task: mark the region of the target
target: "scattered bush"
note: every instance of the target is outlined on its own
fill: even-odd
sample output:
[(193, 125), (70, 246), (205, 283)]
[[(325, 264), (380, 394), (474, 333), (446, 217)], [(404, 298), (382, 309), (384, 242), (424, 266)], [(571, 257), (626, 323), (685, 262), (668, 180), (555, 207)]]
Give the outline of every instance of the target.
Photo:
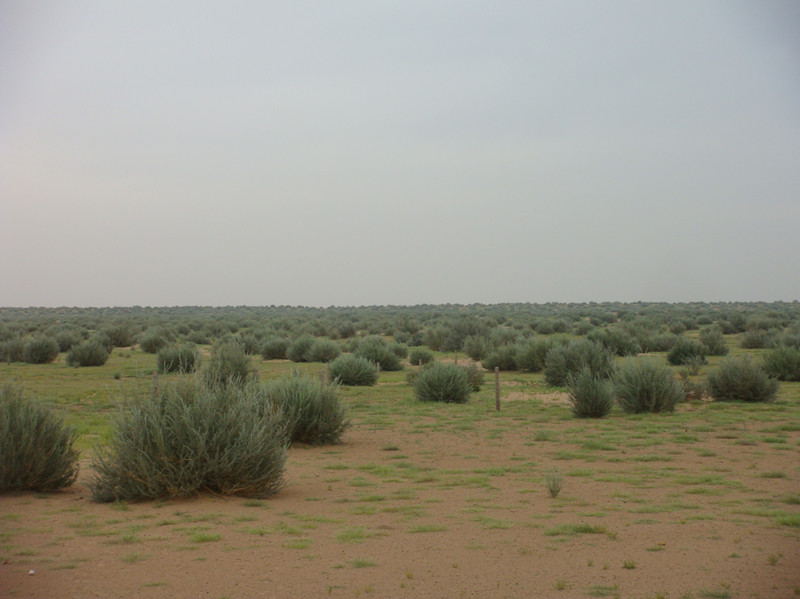
[(269, 337), (262, 342), (261, 350), (261, 354), (264, 360), (269, 360), (286, 359), (289, 343), (285, 338), (279, 337)]
[(54, 491), (71, 485), (77, 477), (79, 468), (78, 461), (79, 451), (73, 447), (77, 432), (64, 425), (63, 420), (39, 402), (22, 397), (21, 388), (7, 383), (0, 386), (0, 491)]
[(79, 331), (75, 330), (61, 330), (55, 334), (55, 339), (59, 347), (59, 352), (67, 352), (75, 345), (79, 344), (83, 339), (83, 337)]
[(741, 335), (739, 341), (741, 347), (747, 349), (758, 349), (769, 348), (773, 346), (775, 339), (775, 332), (771, 330), (757, 329), (751, 329)]
[(207, 366), (204, 371), (204, 377), (209, 385), (242, 385), (252, 378), (251, 358), (240, 344), (234, 341), (230, 341), (222, 343), (214, 348)]
[(151, 353), (155, 354), (169, 343), (169, 336), (162, 328), (151, 328), (142, 333), (139, 339), (139, 345), (141, 349), (147, 353)]
[(579, 372), (586, 367), (594, 374), (600, 378), (610, 378), (614, 371), (614, 355), (601, 344), (585, 339), (572, 340), (567, 345), (556, 345), (548, 351), (545, 361), (545, 379), (548, 385), (555, 386), (564, 386), (570, 374)]
[(378, 336), (369, 336), (360, 341), (354, 352), (357, 355), (363, 357), (372, 362), (380, 365), (381, 371), (397, 371), (402, 369), (402, 365), (398, 356), (392, 350), (388, 343), (382, 338)]
[(196, 370), (200, 361), (200, 355), (196, 347), (190, 343), (178, 346), (170, 346), (162, 348), (157, 354), (157, 365), (159, 373), (190, 373)]
[(465, 369), (453, 364), (436, 362), (423, 368), (414, 382), (414, 391), (417, 398), (422, 401), (435, 401), (453, 403), (464, 403), (468, 401), (472, 388)]
[(111, 344), (115, 347), (129, 347), (134, 344), (135, 336), (135, 329), (132, 323), (128, 322), (118, 322), (101, 329), (109, 338)]
[(24, 360), (25, 342), (20, 338), (12, 338), (0, 344), (0, 359), (9, 363), (16, 362), (20, 362)]
[(520, 370), (531, 372), (538, 372), (544, 369), (547, 352), (556, 344), (552, 337), (535, 337), (521, 342), (516, 346), (514, 360), (516, 367)]
[(481, 391), (480, 390), (484, 380), (484, 370), (480, 368), (474, 363), (471, 363), (462, 367), (467, 375), (467, 379), (473, 392)]
[(151, 499), (163, 497), (188, 497), (205, 490), (215, 493), (259, 497), (271, 495), (282, 487), (287, 441), (285, 423), (280, 412), (273, 409), (256, 383), (240, 387), (200, 384), (190, 380), (164, 386), (158, 396), (152, 395), (128, 401), (113, 418), (109, 445), (96, 449), (93, 464), (96, 474), (89, 486), (96, 501)]
[(597, 328), (587, 335), (587, 338), (600, 343), (616, 355), (621, 356), (630, 356), (638, 354), (642, 351), (642, 347), (635, 338), (624, 330), (616, 328)]
[(620, 407), (627, 413), (640, 413), (645, 412), (654, 413), (674, 411), (675, 405), (685, 399), (685, 390), (678, 380), (674, 377), (670, 368), (650, 358), (634, 358), (625, 362), (618, 370), (614, 379), (615, 390)]
[(703, 345), (705, 355), (716, 356), (722, 356), (727, 354), (729, 350), (724, 339), (721, 327), (717, 326), (711, 326), (701, 330), (699, 336), (700, 343)]
[(307, 361), (312, 362), (329, 362), (337, 358), (341, 352), (341, 348), (340, 344), (333, 340), (321, 338), (316, 338), (307, 351)]
[(783, 346), (768, 351), (764, 357), (764, 370), (769, 376), (782, 381), (800, 381), (800, 348)]
[(104, 365), (109, 358), (110, 354), (106, 347), (100, 340), (93, 338), (71, 348), (67, 354), (65, 359), (67, 366), (78, 367), (100, 366)]
[(667, 355), (668, 362), (673, 365), (683, 365), (687, 364), (691, 361), (699, 361), (705, 364), (705, 348), (700, 342), (684, 337), (680, 337), (677, 342), (670, 350)]
[(487, 338), (482, 335), (472, 335), (465, 338), (462, 348), (465, 353), (474, 361), (482, 361), (488, 354), (491, 348), (491, 346)]
[(311, 335), (302, 335), (290, 343), (286, 352), (286, 355), (288, 359), (294, 362), (309, 362), (309, 352), (315, 340)]
[(644, 352), (666, 352), (672, 349), (678, 341), (680, 337), (676, 335), (663, 333), (647, 336), (642, 339), (642, 347)]
[(510, 345), (505, 345), (495, 348), (482, 362), (482, 366), (488, 370), (493, 370), (497, 368), (502, 371), (511, 371), (517, 369), (517, 350), (516, 346)]
[(351, 386), (372, 386), (378, 381), (378, 373), (375, 364), (365, 358), (351, 354), (343, 354), (331, 362), (330, 367), (331, 377), (342, 385)]
[(266, 397), (283, 413), (286, 422), (288, 437), (291, 442), (301, 442), (314, 445), (338, 443), (343, 433), (350, 425), (346, 410), (339, 400), (338, 393), (339, 383), (322, 384), (319, 380), (294, 371), (290, 376), (271, 380), (265, 386)]
[(395, 341), (390, 343), (389, 344), (389, 348), (399, 359), (403, 359), (407, 357), (409, 351), (408, 346), (399, 342)]
[(762, 368), (752, 360), (749, 355), (737, 358), (728, 358), (722, 361), (717, 369), (708, 374), (707, 381), (708, 389), (711, 396), (718, 401), (734, 401), (765, 402), (772, 401), (777, 393), (778, 381), (768, 377)]
[(420, 365), (418, 364), (426, 365), (434, 361), (435, 357), (431, 351), (423, 347), (415, 347), (410, 350), (408, 357), (410, 364), (415, 365)]
[(599, 377), (587, 368), (585, 368), (576, 373), (571, 373), (567, 378), (567, 386), (569, 390), (569, 398), (574, 416), (582, 418), (601, 418), (610, 413), (614, 403), (614, 389), (610, 381)]
[(59, 353), (59, 345), (55, 340), (49, 337), (40, 336), (26, 340), (24, 348), (24, 361), (31, 364), (42, 364), (49, 363), (55, 360)]

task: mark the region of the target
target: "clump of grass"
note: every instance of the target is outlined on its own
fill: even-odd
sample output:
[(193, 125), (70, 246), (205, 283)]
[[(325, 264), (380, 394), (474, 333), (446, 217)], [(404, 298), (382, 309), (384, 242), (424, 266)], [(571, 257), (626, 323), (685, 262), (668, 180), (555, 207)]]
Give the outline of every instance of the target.
[(183, 373), (190, 373), (195, 371), (199, 365), (200, 355), (196, 347), (192, 344), (185, 344), (178, 346), (166, 346), (159, 350), (157, 354), (157, 365), (159, 373), (170, 373), (174, 372)]
[(585, 418), (600, 418), (610, 413), (614, 402), (614, 393), (613, 386), (609, 381), (602, 379), (587, 369), (583, 369), (577, 373), (570, 374), (567, 379), (567, 383), (572, 412), (576, 417)]
[(548, 351), (545, 363), (545, 379), (548, 384), (554, 386), (564, 386), (570, 374), (577, 373), (586, 368), (597, 377), (606, 379), (612, 376), (615, 370), (613, 353), (606, 348), (602, 344), (585, 339), (576, 339), (565, 345), (556, 345)]
[(668, 362), (673, 365), (685, 365), (693, 361), (701, 363), (705, 363), (705, 347), (702, 343), (686, 337), (680, 337), (673, 347), (670, 350), (667, 355)]
[(351, 386), (371, 386), (377, 383), (378, 377), (376, 366), (371, 362), (365, 358), (351, 354), (345, 354), (336, 358), (330, 365), (330, 369), (331, 377), (342, 385)]
[(464, 369), (456, 365), (437, 362), (424, 368), (414, 382), (414, 391), (417, 398), (421, 401), (433, 401), (451, 403), (466, 403), (472, 391), (467, 375)]
[(401, 359), (394, 347), (381, 337), (374, 335), (366, 337), (357, 344), (354, 353), (376, 364), (380, 364), (381, 371), (397, 371), (402, 369)]
[(190, 380), (164, 386), (160, 393), (131, 398), (113, 416), (111, 438), (108, 444), (95, 449), (93, 464), (95, 475), (89, 486), (95, 501), (108, 501), (192, 496), (203, 490), (224, 494), (263, 497), (273, 494), (282, 486), (287, 440), (285, 424), (280, 412), (271, 407), (256, 384), (243, 386), (203, 385)]
[(551, 498), (555, 498), (559, 495), (564, 483), (564, 478), (558, 469), (555, 468), (548, 471), (545, 476), (545, 486)]
[(271, 380), (264, 387), (266, 396), (281, 412), (285, 420), (290, 441), (307, 443), (315, 445), (339, 442), (343, 433), (351, 425), (346, 409), (339, 399), (338, 393), (339, 383), (322, 383), (307, 375), (294, 371), (290, 376)]
[(746, 356), (725, 359), (720, 363), (719, 367), (708, 375), (707, 382), (710, 395), (717, 401), (731, 401), (768, 402), (773, 400), (777, 392), (779, 382), (769, 377), (759, 365), (752, 360), (750, 356)]
[(236, 341), (225, 341), (214, 348), (210, 359), (203, 373), (205, 379), (208, 385), (212, 386), (223, 385), (244, 385), (253, 375), (251, 363), (251, 356), (247, 354), (244, 347)]
[(618, 403), (625, 412), (632, 413), (639, 413), (646, 412), (653, 413), (674, 411), (675, 405), (685, 399), (685, 390), (678, 380), (674, 378), (670, 369), (654, 360), (649, 358), (634, 358), (625, 362), (618, 370), (614, 382)]
[(39, 402), (24, 397), (20, 387), (5, 382), (0, 388), (0, 491), (20, 490), (53, 491), (70, 486), (77, 477), (79, 469), (78, 461), (79, 451), (73, 447), (77, 432), (63, 424), (63, 420)]

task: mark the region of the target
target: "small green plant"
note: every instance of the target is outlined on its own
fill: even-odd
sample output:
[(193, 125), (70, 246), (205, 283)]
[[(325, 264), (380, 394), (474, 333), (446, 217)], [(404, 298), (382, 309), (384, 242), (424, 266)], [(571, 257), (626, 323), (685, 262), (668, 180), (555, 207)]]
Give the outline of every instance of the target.
[(670, 369), (652, 358), (639, 358), (628, 359), (618, 370), (614, 380), (615, 389), (619, 405), (626, 413), (645, 413), (674, 412), (675, 404), (685, 400), (685, 390), (679, 381), (675, 379)]
[(73, 346), (67, 353), (65, 360), (68, 366), (78, 367), (101, 366), (105, 364), (110, 355), (109, 351), (104, 344), (97, 339), (90, 339), (78, 345)]
[(800, 349), (796, 347), (786, 346), (783, 346), (767, 351), (764, 357), (764, 370), (769, 376), (782, 381), (800, 381)]
[(564, 481), (563, 476), (557, 468), (555, 468), (548, 471), (545, 476), (545, 485), (551, 498), (556, 498), (559, 494), (563, 486)]
[(624, 560), (623, 563), (623, 568), (626, 569), (635, 569), (636, 567), (636, 562), (633, 560)]
[(55, 360), (59, 353), (59, 346), (55, 339), (44, 336), (38, 336), (30, 339), (25, 342), (23, 360), (28, 363), (33, 364), (42, 364), (49, 363)]
[(716, 370), (709, 373), (707, 380), (708, 391), (714, 400), (721, 401), (732, 401), (765, 402), (772, 401), (777, 393), (778, 381), (768, 377), (764, 370), (747, 355), (740, 357), (728, 358), (722, 361)]
[(310, 376), (294, 371), (291, 375), (271, 380), (264, 387), (266, 398), (282, 413), (285, 420), (290, 441), (306, 443), (314, 445), (338, 443), (343, 433), (351, 425), (346, 409), (339, 399), (338, 393), (339, 383), (322, 383)]
[(330, 365), (330, 369), (331, 377), (342, 385), (351, 386), (371, 386), (377, 383), (378, 377), (376, 366), (371, 362), (365, 358), (351, 354), (343, 354), (335, 359)]
[(164, 347), (157, 352), (157, 365), (159, 373), (170, 373), (174, 372), (183, 373), (190, 373), (195, 371), (199, 365), (200, 355), (196, 347), (192, 344), (186, 344), (178, 346), (170, 346)]
[(613, 385), (607, 380), (602, 379), (585, 367), (579, 372), (570, 374), (567, 379), (567, 384), (573, 414), (577, 417), (584, 418), (601, 418), (610, 413), (614, 403), (614, 392)]
[(464, 369), (456, 365), (437, 362), (424, 368), (419, 374), (414, 382), (414, 392), (419, 401), (432, 401), (452, 403), (466, 403), (472, 391), (471, 385)]
[(75, 431), (65, 426), (62, 420), (38, 401), (24, 398), (20, 387), (5, 382), (0, 388), (0, 491), (18, 490), (53, 491), (70, 486), (77, 478), (79, 467), (78, 463), (79, 451), (73, 447), (76, 436)]
[(692, 361), (696, 362), (705, 363), (705, 347), (702, 343), (686, 337), (680, 337), (678, 341), (669, 351), (667, 355), (668, 362), (673, 365), (685, 365)]
[(431, 363), (434, 359), (434, 353), (423, 347), (416, 347), (409, 350), (408, 358), (411, 365), (417, 365), (422, 364), (423, 366)]

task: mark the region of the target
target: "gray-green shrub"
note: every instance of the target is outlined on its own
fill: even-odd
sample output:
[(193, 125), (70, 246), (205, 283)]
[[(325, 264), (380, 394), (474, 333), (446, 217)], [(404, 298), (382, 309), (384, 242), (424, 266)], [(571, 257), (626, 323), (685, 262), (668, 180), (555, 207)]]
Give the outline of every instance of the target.
[(263, 342), (261, 348), (261, 354), (264, 360), (269, 360), (286, 359), (287, 355), (286, 356), (289, 343), (285, 338), (279, 337), (268, 337)]
[(259, 385), (253, 382), (243, 386), (200, 385), (197, 380), (185, 380), (163, 386), (159, 394), (130, 399), (112, 417), (111, 441), (95, 450), (93, 465), (95, 476), (89, 485), (95, 501), (110, 501), (192, 496), (202, 491), (263, 498), (278, 491), (282, 485), (288, 439), (283, 415), (267, 401)]
[(242, 385), (254, 376), (251, 364), (251, 356), (247, 354), (242, 345), (235, 341), (226, 341), (213, 348), (210, 358), (203, 372), (205, 380), (210, 384), (229, 385), (227, 384)]
[(464, 366), (461, 366), (465, 372), (472, 391), (475, 392), (480, 391), (482, 385), (484, 381), (484, 377), (485, 371), (474, 363), (470, 363)]
[(671, 369), (653, 358), (633, 358), (624, 362), (618, 369), (614, 378), (615, 393), (620, 407), (627, 413), (647, 413), (673, 412), (676, 404), (685, 400), (685, 391), (683, 385), (674, 377)]
[(379, 363), (381, 371), (397, 371), (402, 369), (402, 365), (400, 359), (387, 342), (382, 338), (378, 336), (368, 336), (359, 342), (355, 349), (354, 353), (374, 363)]
[(10, 363), (15, 362), (20, 362), (24, 360), (25, 342), (20, 338), (12, 338), (0, 343), (0, 360)]
[(419, 401), (434, 401), (452, 403), (463, 403), (467, 402), (472, 391), (472, 387), (465, 369), (454, 364), (435, 362), (423, 368), (414, 381), (414, 393)]
[(351, 425), (346, 409), (339, 399), (338, 391), (339, 387), (338, 382), (322, 383), (313, 377), (294, 371), (291, 375), (271, 380), (265, 386), (266, 397), (283, 413), (290, 441), (307, 443), (313, 445), (338, 443), (343, 433)]
[(308, 349), (307, 356), (307, 361), (312, 362), (329, 362), (337, 358), (341, 353), (341, 345), (334, 340), (322, 338), (316, 338)]
[(65, 359), (67, 366), (80, 367), (103, 366), (109, 358), (110, 354), (105, 345), (99, 339), (93, 338), (72, 347), (67, 353)]
[(546, 357), (549, 350), (557, 343), (551, 335), (546, 337), (535, 337), (519, 342), (515, 347), (515, 354), (514, 361), (517, 368), (524, 371), (531, 372), (539, 372), (544, 369)]
[(739, 341), (741, 347), (747, 349), (758, 349), (769, 348), (773, 346), (776, 338), (776, 334), (774, 330), (754, 329), (749, 329), (740, 336)]
[(601, 418), (610, 413), (614, 403), (614, 389), (612, 384), (609, 380), (601, 378), (585, 367), (576, 373), (570, 373), (567, 378), (567, 385), (572, 412), (576, 417), (585, 418)]
[(378, 373), (375, 364), (365, 358), (351, 354), (342, 354), (330, 363), (330, 371), (331, 377), (342, 385), (351, 386), (371, 386), (377, 383), (378, 377)]
[(54, 491), (71, 485), (77, 477), (79, 469), (78, 461), (79, 451), (73, 447), (77, 432), (65, 426), (62, 419), (40, 402), (23, 397), (21, 388), (5, 382), (0, 388), (0, 491)]
[(419, 365), (421, 362), (423, 366), (430, 363), (435, 359), (433, 352), (423, 347), (415, 347), (410, 350), (408, 357), (410, 364), (415, 365)]
[(685, 365), (693, 361), (696, 362), (705, 363), (705, 348), (703, 344), (698, 341), (684, 337), (680, 337), (677, 342), (669, 351), (667, 355), (668, 362), (673, 365)]
[(288, 359), (294, 362), (309, 362), (309, 352), (314, 343), (315, 338), (310, 335), (302, 335), (290, 343), (287, 349), (286, 355)]
[(764, 357), (764, 369), (767, 374), (772, 377), (782, 381), (800, 381), (800, 349), (794, 347), (783, 346), (770, 350), (768, 350)]
[(169, 344), (170, 338), (167, 332), (163, 329), (159, 327), (146, 330), (140, 335), (138, 340), (140, 348), (147, 353), (156, 353), (161, 349)]
[(548, 351), (545, 361), (545, 381), (552, 386), (564, 386), (569, 375), (587, 368), (600, 378), (610, 378), (614, 372), (614, 355), (601, 344), (581, 337), (566, 344), (556, 345)]
[(482, 360), (482, 365), (485, 369), (492, 370), (496, 368), (502, 371), (512, 371), (517, 369), (517, 347), (514, 345), (503, 345), (496, 348), (492, 351)]
[(53, 338), (44, 336), (39, 336), (28, 339), (25, 343), (23, 360), (31, 364), (43, 364), (52, 362), (58, 357), (59, 351), (59, 345)]
[(177, 346), (167, 346), (158, 351), (157, 356), (157, 365), (159, 373), (192, 373), (198, 368), (200, 361), (200, 354), (195, 345), (191, 344), (185, 344)]
[(777, 380), (769, 377), (761, 366), (753, 361), (750, 356), (746, 355), (741, 357), (734, 357), (723, 360), (716, 369), (709, 373), (707, 380), (708, 390), (713, 399), (719, 401), (732, 401), (765, 402), (772, 401), (776, 395), (779, 384)]
[(704, 328), (700, 331), (699, 340), (704, 348), (704, 354), (710, 356), (722, 356), (727, 354), (729, 350), (725, 342), (723, 335), (722, 328), (716, 325)]
[(488, 354), (491, 348), (491, 344), (489, 342), (487, 337), (483, 335), (472, 335), (465, 338), (462, 347), (463, 351), (474, 361), (482, 361)]

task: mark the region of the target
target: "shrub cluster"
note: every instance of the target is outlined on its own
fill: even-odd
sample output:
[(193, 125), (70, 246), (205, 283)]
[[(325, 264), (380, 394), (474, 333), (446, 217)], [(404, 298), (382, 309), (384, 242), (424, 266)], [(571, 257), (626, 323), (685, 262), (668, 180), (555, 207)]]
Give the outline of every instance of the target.
[(196, 347), (192, 344), (185, 344), (178, 346), (167, 346), (158, 351), (157, 356), (157, 365), (159, 373), (192, 373), (198, 368), (200, 360), (200, 354)]
[(310, 335), (302, 335), (290, 343), (286, 352), (286, 357), (293, 362), (309, 362), (309, 353), (315, 339)]
[(365, 358), (351, 354), (343, 354), (330, 363), (330, 369), (331, 377), (342, 385), (351, 386), (371, 386), (377, 383), (378, 377), (378, 373), (375, 365)]
[(330, 339), (316, 338), (309, 348), (306, 358), (308, 362), (329, 362), (337, 358), (341, 352), (341, 348), (340, 344)]
[(359, 342), (353, 353), (379, 365), (382, 371), (397, 371), (402, 369), (402, 365), (400, 359), (392, 345), (382, 338), (378, 336), (368, 336)]
[(600, 378), (610, 378), (614, 372), (614, 356), (609, 350), (599, 343), (584, 339), (571, 340), (567, 345), (556, 345), (547, 353), (545, 364), (545, 379), (548, 384), (554, 386), (564, 386), (570, 374), (577, 373), (586, 368)]
[(20, 388), (4, 383), (0, 388), (0, 491), (21, 490), (54, 491), (71, 485), (77, 477), (79, 468), (78, 462), (79, 452), (73, 447), (77, 432), (64, 425), (63, 420), (39, 402), (24, 398)]
[(567, 383), (572, 411), (575, 416), (583, 418), (600, 418), (607, 415), (612, 409), (614, 402), (614, 390), (611, 382), (598, 376), (586, 367), (575, 373), (569, 373)]
[(408, 358), (411, 365), (419, 365), (420, 363), (424, 366), (434, 361), (435, 357), (431, 351), (423, 347), (416, 347), (409, 350)]
[(42, 364), (49, 363), (55, 360), (59, 353), (59, 345), (53, 338), (44, 336), (38, 336), (27, 340), (24, 346), (24, 361), (31, 364)]
[(736, 358), (728, 358), (722, 361), (718, 367), (708, 375), (707, 380), (708, 390), (713, 399), (720, 401), (733, 401), (766, 402), (773, 400), (777, 392), (779, 381), (767, 376), (762, 367), (753, 361), (748, 355)]
[(451, 403), (463, 403), (467, 402), (472, 391), (472, 387), (465, 369), (454, 364), (435, 362), (423, 368), (414, 381), (414, 391), (417, 398), (422, 401), (435, 401)]
[(251, 364), (251, 357), (247, 354), (242, 345), (235, 341), (228, 341), (216, 346), (213, 350), (209, 361), (203, 373), (207, 383), (211, 385), (241, 385), (247, 382), (253, 375)]
[(680, 337), (673, 347), (668, 351), (667, 358), (670, 364), (677, 365), (686, 365), (691, 362), (700, 363), (705, 363), (705, 346), (700, 342), (684, 337)]
[(685, 391), (683, 385), (674, 377), (670, 368), (650, 358), (634, 358), (625, 362), (618, 370), (614, 379), (615, 389), (619, 405), (627, 413), (638, 413), (647, 412), (654, 413), (674, 411), (676, 404), (685, 400)]
[(160, 394), (132, 400), (122, 406), (113, 419), (111, 440), (108, 445), (95, 451), (93, 465), (96, 475), (89, 485), (96, 501), (108, 501), (191, 496), (205, 489), (215, 493), (260, 497), (271, 495), (282, 486), (287, 443), (286, 424), (281, 414), (266, 402), (259, 387), (253, 383), (240, 387), (216, 385), (200, 385), (191, 379), (163, 386)]
[(703, 347), (705, 355), (716, 356), (722, 356), (727, 354), (729, 350), (724, 339), (721, 327), (717, 326), (711, 326), (701, 330), (699, 336), (699, 340)]
[(109, 357), (110, 353), (105, 344), (98, 338), (93, 338), (74, 346), (67, 352), (65, 360), (68, 366), (78, 367), (101, 366), (105, 364)]
[(782, 381), (800, 381), (800, 349), (794, 347), (782, 346), (767, 352), (764, 358), (764, 369), (768, 375)]
[(264, 360), (269, 360), (286, 359), (287, 357), (288, 342), (285, 338), (279, 337), (269, 337), (262, 342), (261, 350), (261, 354)]

